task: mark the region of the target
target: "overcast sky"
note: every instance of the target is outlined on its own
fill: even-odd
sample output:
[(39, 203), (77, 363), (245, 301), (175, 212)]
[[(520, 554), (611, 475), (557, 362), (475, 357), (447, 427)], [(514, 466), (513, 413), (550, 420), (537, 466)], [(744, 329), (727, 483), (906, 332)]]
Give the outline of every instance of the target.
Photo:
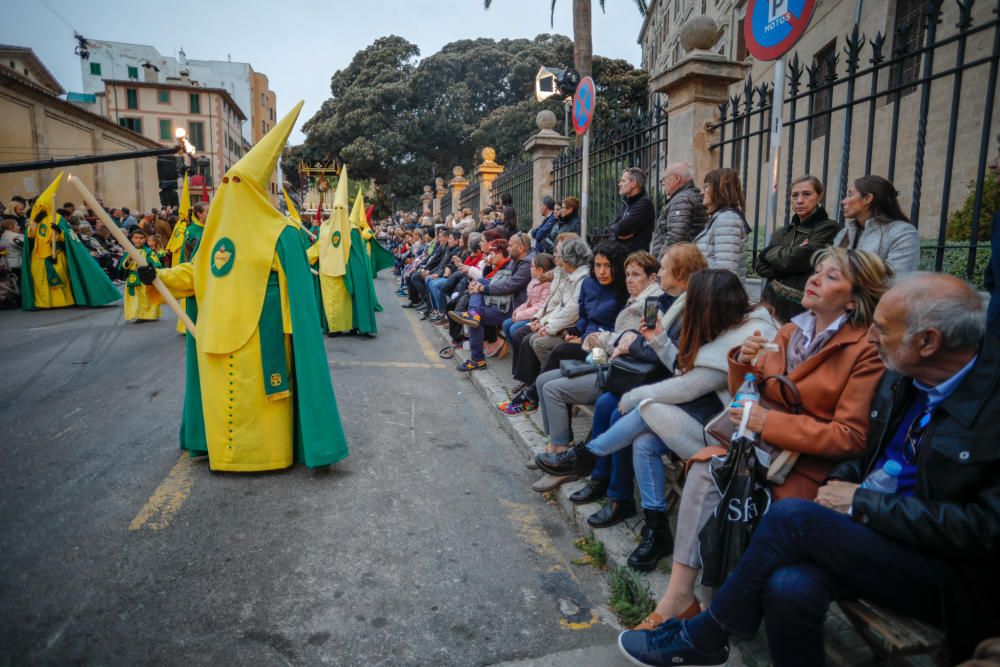
[[(487, 12), (481, 0), (312, 0), (287, 0), (265, 3), (214, 0), (161, 2), (110, 0), (28, 0), (4, 3), (4, 16), (0, 28), (0, 43), (31, 47), (67, 91), (81, 90), (80, 63), (74, 52), (73, 29), (92, 39), (153, 45), (164, 55), (174, 56), (181, 46), (189, 59), (248, 61), (256, 71), (266, 74), (277, 96), (279, 117), (301, 98), (306, 102), (291, 142), (300, 143), (303, 137), (298, 129), (329, 96), (329, 76), (349, 63), (354, 54), (380, 36), (396, 34), (419, 46), (422, 58), (437, 52), (445, 43), (469, 37), (528, 38), (551, 31), (572, 37), (572, 0), (558, 0), (554, 29), (549, 24), (550, 0), (496, 0)], [(641, 55), (637, 40), (642, 20), (633, 0), (607, 0), (607, 14), (601, 15), (598, 2), (594, 1), (593, 36), (594, 54), (625, 59), (638, 67)], [(266, 6), (272, 8), (264, 11), (247, 9)]]

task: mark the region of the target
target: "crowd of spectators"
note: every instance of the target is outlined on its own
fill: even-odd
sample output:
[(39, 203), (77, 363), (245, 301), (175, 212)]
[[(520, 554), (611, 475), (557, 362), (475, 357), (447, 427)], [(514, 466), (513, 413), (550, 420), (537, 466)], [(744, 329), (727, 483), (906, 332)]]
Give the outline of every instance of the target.
[[(824, 185), (809, 174), (793, 181), (790, 195), (794, 217), (772, 236), (753, 267), (764, 280), (761, 301), (753, 304), (746, 291), (749, 228), (740, 178), (732, 169), (713, 169), (697, 183), (688, 164), (668, 165), (661, 184), (668, 198), (658, 215), (647, 195), (643, 170), (629, 167), (619, 180), (621, 207), (603, 239), (580, 238), (579, 200), (543, 198), (538, 226), (520, 233), (508, 200), (474, 218), (469, 210), (425, 226), (418, 216), (384, 222), (379, 232), (396, 256), (400, 295), (431, 324), (449, 328), (454, 346), (467, 339), (471, 357), (456, 367), (464, 373), (487, 367), (489, 358), (512, 354), (515, 389), (497, 409), (512, 418), (540, 409), (549, 446), (527, 464), (545, 474), (532, 487), (543, 492), (585, 475), (587, 483), (570, 497), (573, 503), (604, 502), (586, 521), (601, 530), (643, 512), (643, 531), (627, 565), (646, 572), (671, 556), (671, 579), (653, 613), (619, 638), (619, 646), (637, 665), (725, 664), (730, 637), (747, 638), (764, 620), (773, 665), (819, 665), (824, 663), (823, 626), (831, 601), (859, 598), (944, 629), (952, 661), (970, 658), (978, 641), (1000, 634), (1000, 454), (1000, 359), (996, 322), (988, 322), (982, 297), (971, 285), (954, 276), (918, 272), (919, 238), (889, 181), (873, 174), (853, 181), (840, 205), (848, 222), (842, 228), (823, 210)], [(719, 420), (755, 433), (771, 502), (731, 575), (696, 592), (706, 546), (702, 531), (714, 514), (727, 511), (712, 470), (726, 459), (728, 443), (713, 438), (705, 428)], [(608, 363), (621, 359), (651, 368), (633, 386), (608, 388)], [(863, 482), (898, 463), (896, 492), (880, 491)], [(589, 433), (572, 433), (572, 410), (575, 405), (593, 406)], [(744, 405), (733, 398), (748, 377), (758, 384), (762, 401)], [(686, 469), (680, 496), (670, 496), (665, 462)]]

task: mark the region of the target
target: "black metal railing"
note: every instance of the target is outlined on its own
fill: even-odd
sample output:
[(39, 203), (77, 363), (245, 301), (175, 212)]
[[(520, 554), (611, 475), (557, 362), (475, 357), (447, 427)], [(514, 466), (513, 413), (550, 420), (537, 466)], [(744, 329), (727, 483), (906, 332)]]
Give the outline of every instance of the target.
[(460, 203), (460, 208), (470, 208), (474, 216), (478, 217), (480, 198), (480, 182), (473, 182), (461, 192)]
[(442, 220), (446, 219), (452, 212), (452, 205), (453, 197), (450, 188), (441, 199), (441, 205), (440, 209)]
[[(667, 113), (664, 107), (657, 105), (648, 112), (635, 111), (625, 116), (617, 117), (604, 124), (593, 126), (590, 144), (588, 202), (588, 235), (592, 242), (605, 236), (621, 205), (618, 189), (618, 182), (623, 171), (630, 167), (641, 167), (646, 173), (646, 190), (658, 210), (663, 201), (661, 177), (666, 165), (667, 133)], [(565, 196), (579, 197), (581, 192), (582, 166), (582, 144), (578, 139), (576, 145), (565, 148), (553, 163), (553, 182), (554, 196), (558, 202)]]
[(506, 165), (503, 173), (498, 176), (492, 185), (491, 196), (494, 202), (498, 201), (503, 194), (511, 194), (513, 201), (513, 205), (518, 217), (518, 226), (521, 231), (532, 228), (533, 215), (532, 204), (533, 178), (533, 165), (531, 161), (512, 161)]
[[(887, 177), (900, 193), (901, 204), (924, 238), (921, 268), (955, 272), (979, 284), (989, 248), (986, 239), (996, 197), (984, 198), (985, 190), (994, 184), (986, 169), (993, 133), (1000, 47), (1000, 0), (923, 0), (911, 15), (896, 21), (891, 48), (881, 31), (868, 38), (856, 27), (838, 43), (839, 49), (824, 49), (806, 65), (796, 52), (787, 63), (787, 87), (783, 108), (782, 175), (778, 184), (778, 225), (790, 220), (789, 186), (795, 176), (812, 173), (826, 186), (825, 204), (830, 215), (843, 222), (840, 202), (853, 179), (870, 172)], [(718, 165), (738, 170), (747, 196), (747, 219), (753, 224), (752, 258), (764, 244), (773, 89), (768, 83), (756, 83), (748, 76), (740, 91), (720, 106), (720, 121), (712, 127), (719, 139), (710, 147), (717, 152)]]

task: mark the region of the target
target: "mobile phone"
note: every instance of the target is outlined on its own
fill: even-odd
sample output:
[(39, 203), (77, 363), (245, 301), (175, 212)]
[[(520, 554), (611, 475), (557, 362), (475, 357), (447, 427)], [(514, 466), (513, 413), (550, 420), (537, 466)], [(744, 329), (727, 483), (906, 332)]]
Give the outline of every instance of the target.
[(648, 329), (653, 329), (656, 327), (659, 304), (659, 297), (651, 296), (645, 299), (643, 314), (645, 327)]

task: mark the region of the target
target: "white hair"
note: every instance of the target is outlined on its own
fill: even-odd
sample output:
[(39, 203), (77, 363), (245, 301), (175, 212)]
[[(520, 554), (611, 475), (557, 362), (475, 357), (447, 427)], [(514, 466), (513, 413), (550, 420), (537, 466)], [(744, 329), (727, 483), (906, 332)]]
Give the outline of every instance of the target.
[(963, 350), (976, 347), (984, 336), (986, 327), (986, 313), (982, 298), (972, 286), (957, 277), (933, 272), (913, 272), (898, 278), (893, 285), (893, 290), (902, 290), (905, 300), (906, 341), (930, 329), (937, 330), (941, 335), (944, 347), (950, 350)]

